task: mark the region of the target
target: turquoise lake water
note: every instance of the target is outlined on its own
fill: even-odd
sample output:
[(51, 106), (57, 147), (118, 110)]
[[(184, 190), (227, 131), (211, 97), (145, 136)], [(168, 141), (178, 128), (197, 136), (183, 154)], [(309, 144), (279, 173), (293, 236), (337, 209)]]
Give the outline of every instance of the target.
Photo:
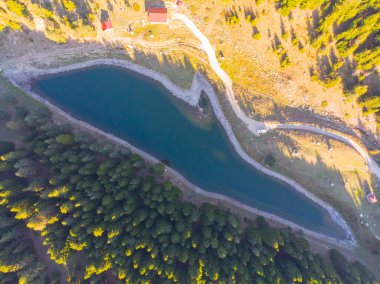
[(40, 78), (33, 83), (33, 90), (73, 116), (127, 141), (160, 160), (168, 160), (171, 166), (194, 184), (205, 190), (228, 196), (242, 203), (279, 216), (311, 230), (335, 237), (344, 238), (344, 232), (337, 224), (333, 223), (326, 211), (318, 205), (304, 197), (289, 186), (259, 172), (238, 156), (231, 145), (222, 128), (215, 119), (206, 127), (200, 127), (192, 122), (174, 102), (169, 93), (162, 85), (149, 79), (122, 69), (105, 66), (101, 66)]

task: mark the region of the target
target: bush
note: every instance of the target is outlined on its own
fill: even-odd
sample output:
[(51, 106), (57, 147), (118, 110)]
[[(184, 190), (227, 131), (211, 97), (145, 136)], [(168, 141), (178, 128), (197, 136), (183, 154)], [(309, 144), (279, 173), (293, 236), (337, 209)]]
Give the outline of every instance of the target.
[(2, 155), (8, 153), (12, 151), (14, 151), (15, 147), (13, 143), (12, 142), (4, 141), (0, 141), (0, 155)]
[(133, 10), (137, 12), (140, 11), (141, 8), (139, 4), (137, 3), (133, 3)]
[(328, 102), (325, 100), (321, 102), (321, 107), (326, 108), (328, 106)]

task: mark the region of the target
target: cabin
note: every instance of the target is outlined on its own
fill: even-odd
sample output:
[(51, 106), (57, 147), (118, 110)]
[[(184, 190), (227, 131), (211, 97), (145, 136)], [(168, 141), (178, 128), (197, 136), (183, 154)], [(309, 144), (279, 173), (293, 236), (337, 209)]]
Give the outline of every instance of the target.
[(167, 17), (168, 19), (167, 12), (167, 8), (163, 7), (150, 7), (148, 10), (148, 18), (150, 23), (167, 23)]
[(110, 30), (113, 28), (112, 25), (112, 23), (110, 19), (108, 18), (107, 20), (102, 22), (102, 29), (103, 31)]
[(376, 196), (372, 191), (370, 194), (369, 192), (366, 196), (366, 200), (367, 198), (368, 203), (373, 204), (377, 203), (378, 201)]

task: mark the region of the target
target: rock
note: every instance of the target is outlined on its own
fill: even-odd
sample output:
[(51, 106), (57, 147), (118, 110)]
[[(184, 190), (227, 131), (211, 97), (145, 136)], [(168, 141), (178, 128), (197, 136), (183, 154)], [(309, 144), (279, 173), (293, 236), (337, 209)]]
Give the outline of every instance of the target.
[(331, 187), (335, 187), (335, 184), (333, 183), (330, 184)]
[(365, 227), (369, 228), (367, 227), (369, 227), (369, 223), (365, 223)]
[(361, 212), (359, 215), (360, 218), (363, 218), (364, 216)]

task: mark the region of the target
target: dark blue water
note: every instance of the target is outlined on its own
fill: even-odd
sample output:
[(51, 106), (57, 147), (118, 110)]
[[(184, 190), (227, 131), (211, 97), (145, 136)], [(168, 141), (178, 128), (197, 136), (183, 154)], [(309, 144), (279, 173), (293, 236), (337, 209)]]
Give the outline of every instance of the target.
[(38, 79), (34, 85), (34, 90), (53, 103), (78, 118), (128, 141), (135, 146), (151, 154), (160, 160), (168, 160), (171, 167), (183, 174), (186, 178), (196, 185), (206, 190), (228, 196), (245, 204), (277, 215), (309, 229), (336, 237), (344, 237), (344, 231), (336, 225), (322, 208), (286, 185), (258, 172), (235, 153), (222, 129), (215, 120), (206, 128), (197, 126), (184, 115), (169, 96), (169, 92), (159, 84), (148, 79), (127, 71), (110, 67), (103, 66), (94, 68), (79, 70)]

